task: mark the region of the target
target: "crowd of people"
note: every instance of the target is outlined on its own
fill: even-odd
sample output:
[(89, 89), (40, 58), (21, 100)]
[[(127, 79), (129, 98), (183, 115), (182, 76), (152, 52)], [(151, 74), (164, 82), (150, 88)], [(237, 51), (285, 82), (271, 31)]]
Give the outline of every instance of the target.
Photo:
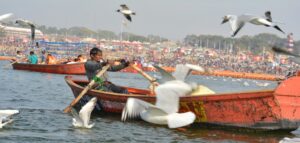
[[(256, 55), (248, 54), (242, 58), (237, 53), (236, 55), (232, 53), (220, 50), (214, 50), (214, 54), (211, 54), (211, 48), (200, 48), (192, 47), (193, 51), (187, 54), (179, 51), (180, 50), (165, 51), (159, 48), (151, 48), (152, 45), (143, 47), (142, 50), (135, 47), (125, 46), (116, 46), (113, 48), (104, 48), (107, 47), (111, 47), (114, 45), (105, 45), (99, 48), (106, 54), (103, 58), (112, 60), (124, 58), (128, 60), (133, 60), (142, 65), (147, 66), (155, 64), (162, 66), (173, 67), (177, 64), (184, 63), (196, 64), (208, 68), (215, 70), (226, 70), (239, 72), (272, 74), (281, 75), (285, 75), (288, 73), (297, 71), (300, 66), (286, 58), (284, 62), (280, 61), (280, 58), (276, 58), (271, 61), (269, 59), (265, 54), (258, 60), (254, 60)], [(72, 64), (80, 62), (86, 62), (89, 52), (93, 47), (75, 48), (67, 51), (63, 54), (59, 54), (62, 52), (53, 53), (51, 50), (50, 52), (42, 48), (35, 48), (29, 47), (21, 42), (8, 42), (2, 41), (0, 44), (0, 54), (5, 55), (16, 56), (17, 62), (26, 62), (34, 64)], [(78, 56), (69, 56), (76, 54)]]

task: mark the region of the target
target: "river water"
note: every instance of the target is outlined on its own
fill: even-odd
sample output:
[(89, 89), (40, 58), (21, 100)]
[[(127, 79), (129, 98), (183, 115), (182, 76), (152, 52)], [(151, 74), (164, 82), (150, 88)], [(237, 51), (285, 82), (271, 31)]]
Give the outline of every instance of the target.
[[(115, 115), (92, 116), (91, 121), (96, 123), (92, 129), (81, 129), (72, 127), (72, 116), (61, 111), (74, 99), (71, 91), (64, 80), (64, 75), (60, 75), (34, 72), (13, 70), (10, 66), (5, 66), (10, 63), (6, 61), (0, 61), (0, 109), (16, 109), (20, 110), (20, 114), (14, 116), (14, 122), (0, 129), (0, 142), (93, 142), (185, 142), (217, 142), (221, 143), (242, 142), (263, 142), (274, 143), (279, 141), (285, 137), (293, 138), (298, 136), (293, 134), (284, 132), (278, 133), (263, 132), (258, 133), (219, 129), (209, 129), (198, 127), (189, 127), (184, 130), (169, 129), (165, 126), (158, 126), (144, 122), (139, 120), (135, 121), (130, 120), (124, 123), (120, 121), (120, 117)], [(230, 78), (195, 76), (191, 76), (189, 79), (205, 85), (217, 92), (230, 92), (263, 89), (273, 89), (277, 86), (275, 82), (266, 81), (244, 80), (238, 80)], [(146, 88), (149, 83), (141, 76), (137, 74), (123, 73), (109, 73), (110, 80), (114, 83), (131, 87)], [(268, 83), (268, 86), (258, 86), (256, 82), (263, 83)], [(153, 76), (158, 77), (155, 73)]]

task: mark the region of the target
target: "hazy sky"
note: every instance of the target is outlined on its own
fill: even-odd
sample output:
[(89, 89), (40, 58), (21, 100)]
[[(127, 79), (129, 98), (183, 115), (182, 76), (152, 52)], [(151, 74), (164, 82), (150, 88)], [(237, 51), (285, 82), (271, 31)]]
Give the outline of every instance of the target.
[[(227, 14), (233, 14), (237, 15), (246, 13), (263, 16), (266, 10), (272, 11), (273, 21), (281, 22), (284, 24), (277, 24), (287, 33), (293, 32), (296, 40), (300, 40), (300, 17), (299, 19), (300, 4), (300, 0), (1, 0), (0, 14), (11, 12), (15, 14), (13, 18), (22, 18), (30, 20), (39, 25), (54, 26), (61, 28), (64, 27), (68, 28), (74, 26), (83, 26), (95, 30), (99, 29), (104, 30), (110, 30), (119, 33), (121, 30), (121, 22), (124, 17), (119, 13), (115, 12), (119, 5), (124, 3), (128, 5), (130, 9), (136, 11), (137, 15), (132, 17), (133, 22), (129, 23), (127, 28), (124, 28), (124, 32), (129, 32), (146, 36), (150, 34), (159, 35), (174, 40), (182, 40), (188, 34), (194, 34), (198, 35), (203, 34), (230, 36), (230, 28), (228, 24), (221, 25), (222, 17)], [(281, 37), (287, 37), (273, 28), (248, 24), (238, 33), (237, 37), (244, 35), (253, 35), (261, 33), (270, 33), (275, 34)]]

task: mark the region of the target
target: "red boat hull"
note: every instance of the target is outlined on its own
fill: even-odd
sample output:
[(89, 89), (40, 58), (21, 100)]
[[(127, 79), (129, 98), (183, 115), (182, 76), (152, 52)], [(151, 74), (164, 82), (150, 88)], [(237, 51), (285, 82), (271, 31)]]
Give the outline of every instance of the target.
[(20, 63), (16, 63), (12, 65), (14, 70), (25, 70), (39, 72), (49, 73), (60, 74), (75, 74), (77, 75), (82, 74), (80, 75), (85, 74), (85, 72), (84, 63), (68, 64), (55, 64), (51, 65), (43, 64), (36, 64)]
[[(209, 95), (193, 96), (181, 97), (180, 102), (180, 112), (191, 111), (195, 113), (197, 117), (195, 122), (208, 124), (256, 129), (269, 130), (294, 130), (298, 128), (300, 121), (300, 91), (295, 83), (300, 81), (300, 77), (293, 77), (280, 84), (276, 90), (247, 92), (239, 93), (233, 93)], [(106, 92), (95, 90), (88, 91), (87, 96), (80, 101), (80, 105), (84, 105), (87, 100), (92, 97), (98, 97), (99, 110), (110, 113), (121, 113), (124, 106), (128, 98), (131, 97), (141, 99), (153, 103), (156, 101), (155, 96), (151, 96), (149, 90), (144, 90), (132, 88), (128, 88), (128, 91), (132, 94), (122, 94)], [(86, 84), (88, 81), (77, 80), (70, 76), (66, 76), (65, 80), (72, 90), (75, 97), (83, 90), (83, 87), (78, 84)]]

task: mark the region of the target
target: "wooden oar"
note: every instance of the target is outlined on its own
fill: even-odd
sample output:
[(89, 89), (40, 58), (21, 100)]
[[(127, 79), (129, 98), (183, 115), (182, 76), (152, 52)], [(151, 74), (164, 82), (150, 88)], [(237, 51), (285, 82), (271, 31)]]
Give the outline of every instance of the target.
[[(71, 111), (71, 107), (75, 105), (85, 94), (88, 90), (92, 88), (95, 83), (94, 79), (93, 81), (92, 79), (90, 82), (78, 96), (73, 100), (69, 106), (64, 109), (64, 112), (67, 113)], [(110, 66), (111, 65), (107, 65), (103, 67), (101, 71), (96, 74), (96, 77), (100, 77), (101, 76), (107, 71)]]
[(158, 83), (157, 83), (155, 78), (152, 77), (145, 72), (141, 69), (135, 65), (133, 64), (129, 65), (143, 76), (150, 81), (151, 85), (150, 87), (150, 91), (151, 93), (149, 94), (154, 95), (154, 91), (155, 87)]
[(3, 66), (4, 69), (5, 67), (5, 69), (14, 64), (15, 63), (17, 63), (17, 61), (13, 61), (15, 62), (12, 62), (8, 64)]
[(151, 82), (151, 83), (156, 81), (156, 79), (152, 77), (145, 72), (141, 69), (135, 65), (133, 64), (129, 65), (138, 72), (147, 79)]

